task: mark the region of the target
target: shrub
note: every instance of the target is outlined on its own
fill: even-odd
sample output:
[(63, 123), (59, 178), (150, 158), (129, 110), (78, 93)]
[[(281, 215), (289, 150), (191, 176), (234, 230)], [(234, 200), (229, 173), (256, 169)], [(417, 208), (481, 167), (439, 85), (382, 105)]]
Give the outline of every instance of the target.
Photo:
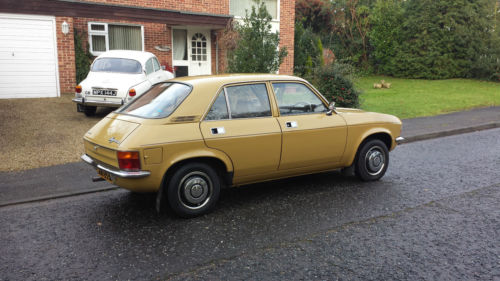
[(330, 101), (334, 101), (337, 106), (355, 108), (359, 107), (359, 96), (360, 92), (355, 89), (352, 80), (354, 76), (354, 68), (347, 64), (336, 63), (322, 67), (316, 69), (315, 77), (312, 82), (323, 95)]
[(74, 39), (75, 55), (76, 77), (76, 83), (78, 84), (85, 79), (89, 71), (93, 56), (88, 52), (88, 43), (84, 48), (83, 44), (82, 35), (74, 28)]

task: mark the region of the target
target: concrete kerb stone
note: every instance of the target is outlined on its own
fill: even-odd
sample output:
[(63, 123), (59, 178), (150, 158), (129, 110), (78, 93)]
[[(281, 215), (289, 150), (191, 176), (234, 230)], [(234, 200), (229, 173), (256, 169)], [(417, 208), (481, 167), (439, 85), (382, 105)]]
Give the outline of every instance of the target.
[(500, 128), (500, 122), (490, 122), (492, 123), (481, 124), (479, 125), (466, 127), (457, 129), (447, 130), (425, 134), (416, 135), (412, 136), (403, 136), (405, 139), (401, 144), (409, 143), (419, 141), (449, 136), (467, 133), (489, 129)]

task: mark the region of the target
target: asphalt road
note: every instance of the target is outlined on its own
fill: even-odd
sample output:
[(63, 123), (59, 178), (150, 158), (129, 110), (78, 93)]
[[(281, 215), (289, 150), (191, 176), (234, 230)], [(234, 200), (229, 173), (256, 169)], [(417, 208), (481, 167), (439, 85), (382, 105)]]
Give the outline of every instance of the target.
[(304, 280), (368, 279), (373, 280), (415, 279), (438, 280), (500, 280), (500, 128), (484, 131), (406, 144), (392, 152), (389, 171), (380, 182), (362, 183), (351, 177), (343, 177), (337, 172), (302, 177), (232, 189), (224, 190), (215, 213), (189, 220), (178, 219), (168, 213), (158, 217), (154, 209), (154, 196), (135, 194), (122, 190), (117, 190), (4, 207), (0, 208), (0, 280), (69, 280), (74, 279), (103, 280)]

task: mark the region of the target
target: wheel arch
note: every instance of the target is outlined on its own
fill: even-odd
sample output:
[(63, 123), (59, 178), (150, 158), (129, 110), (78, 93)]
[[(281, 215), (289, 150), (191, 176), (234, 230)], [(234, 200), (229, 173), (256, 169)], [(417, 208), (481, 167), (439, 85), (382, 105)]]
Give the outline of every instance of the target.
[(388, 151), (391, 151), (394, 147), (394, 142), (391, 133), (388, 129), (382, 128), (374, 128), (367, 131), (359, 138), (357, 140), (355, 147), (354, 153), (352, 153), (347, 162), (347, 166), (351, 166), (354, 162), (360, 149), (363, 145), (365, 143), (373, 139), (378, 139), (382, 141), (387, 147)]
[(207, 164), (214, 168), (221, 178), (222, 182), (225, 186), (232, 186), (233, 178), (233, 166), (232, 162), (228, 156), (222, 152), (215, 150), (217, 151), (205, 151), (205, 153), (194, 152), (189, 154), (180, 156), (172, 159), (171, 163), (164, 173), (160, 188), (158, 191), (156, 199), (156, 209), (159, 213), (160, 211), (162, 203), (166, 194), (166, 190), (169, 180), (177, 169), (188, 163), (198, 162)]
[(187, 157), (183, 159), (176, 160), (172, 165), (171, 164), (165, 173), (162, 183), (162, 187), (166, 185), (168, 180), (173, 173), (180, 167), (188, 163), (192, 163), (196, 162), (200, 163), (204, 163), (214, 168), (219, 174), (226, 185), (231, 186), (232, 184), (232, 174), (233, 176), (232, 163), (229, 167), (226, 162), (217, 157), (213, 156), (200, 156), (196, 157)]

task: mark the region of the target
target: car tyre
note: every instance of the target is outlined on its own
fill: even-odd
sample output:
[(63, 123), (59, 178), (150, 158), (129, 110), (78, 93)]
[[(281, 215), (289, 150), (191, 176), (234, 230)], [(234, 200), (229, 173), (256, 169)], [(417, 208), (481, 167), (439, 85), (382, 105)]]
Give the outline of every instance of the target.
[(215, 206), (220, 194), (221, 184), (221, 180), (215, 169), (204, 163), (189, 163), (182, 166), (174, 172), (168, 184), (167, 193), (167, 199), (172, 210), (179, 216), (185, 218), (190, 218), (202, 215), (210, 212)]
[(95, 106), (83, 106), (83, 110), (85, 115), (89, 117), (95, 115), (97, 107)]
[(363, 143), (356, 156), (355, 171), (356, 176), (363, 181), (374, 181), (378, 180), (383, 177), (388, 167), (389, 163), (389, 153), (386, 144), (382, 141), (378, 139), (372, 139)]

